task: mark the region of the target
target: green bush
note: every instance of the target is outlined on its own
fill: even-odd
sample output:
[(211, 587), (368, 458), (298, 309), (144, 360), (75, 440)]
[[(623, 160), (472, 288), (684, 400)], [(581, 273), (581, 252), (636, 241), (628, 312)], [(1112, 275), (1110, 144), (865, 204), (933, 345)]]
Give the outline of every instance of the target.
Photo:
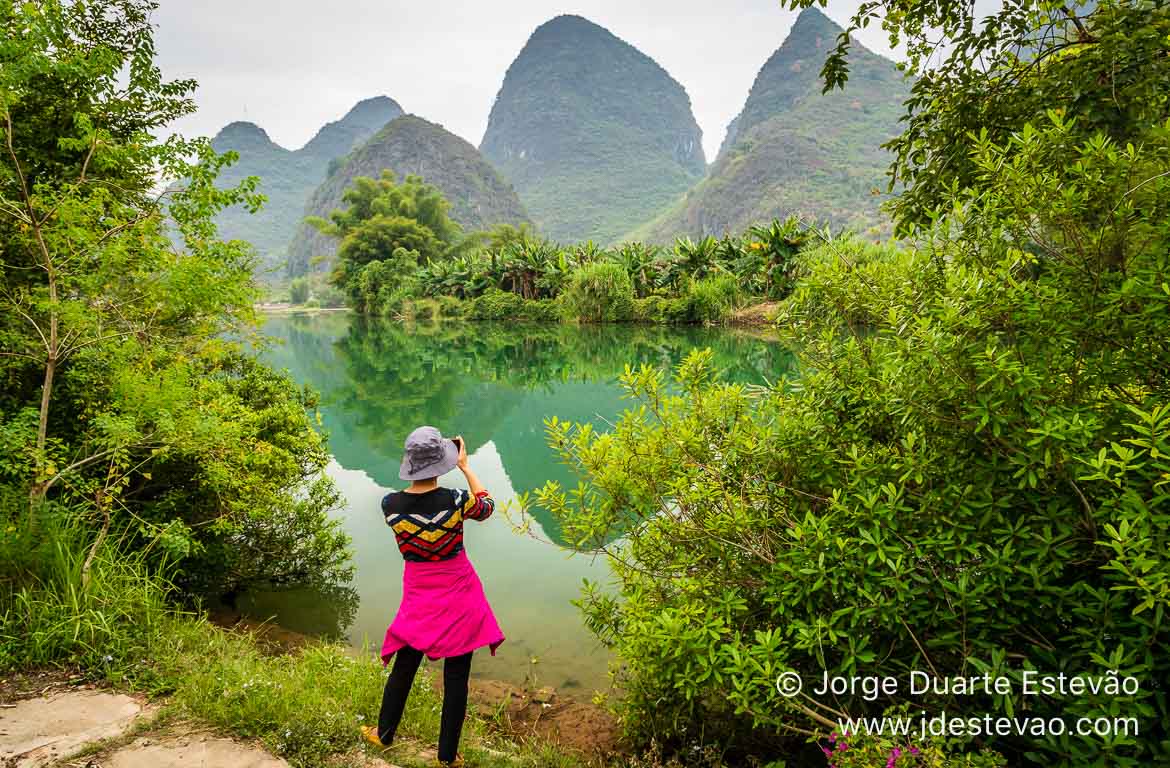
[(561, 297), (566, 318), (583, 322), (615, 322), (628, 320), (633, 316), (634, 304), (633, 286), (629, 276), (621, 265), (613, 262), (595, 261), (582, 266), (573, 273)]
[[(805, 275), (781, 310), (780, 325), (803, 364), (800, 385), (759, 392), (715, 381), (709, 353), (695, 352), (678, 367), (674, 388), (654, 369), (635, 370), (622, 379), (638, 403), (607, 433), (549, 421), (549, 442), (585, 481), (581, 490), (547, 486), (535, 499), (555, 516), (571, 545), (589, 549), (624, 534), (620, 557), (610, 558), (621, 591), (590, 589), (582, 602), (588, 623), (621, 659), (622, 721), (638, 740), (686, 744), (685, 726), (702, 723), (705, 736), (729, 748), (774, 757), (796, 750), (800, 731), (824, 732), (831, 713), (876, 716), (905, 695), (910, 673), (1004, 677), (1012, 684), (1009, 694), (943, 692), (914, 697), (914, 708), (953, 718), (1020, 715), (1061, 720), (1132, 717), (1140, 727), (1104, 738), (1021, 733), (979, 740), (1013, 761), (1065, 767), (1155, 765), (1170, 760), (1170, 708), (1163, 683), (1170, 678), (1170, 622), (1170, 344), (1166, 343), (1170, 296), (1170, 124), (1154, 127), (1135, 145), (1121, 148), (1100, 137), (1081, 143), (1056, 112), (1045, 125), (1022, 131), (1003, 146), (979, 142), (980, 191), (957, 194), (922, 247), (854, 261), (850, 249), (827, 249), (805, 263)], [(801, 676), (807, 691), (825, 675), (893, 677), (901, 693), (868, 697), (856, 690), (812, 705), (782, 697), (772, 683), (785, 670)], [(1025, 670), (1102, 680), (1131, 678), (1124, 691), (1043, 696), (1023, 693)]]
[(492, 287), (470, 302), (468, 317), (479, 320), (494, 320), (513, 319), (520, 316), (525, 301), (519, 294), (503, 291)]
[(403, 310), (404, 316), (415, 321), (431, 322), (438, 319), (440, 315), (440, 306), (437, 300), (429, 298), (415, 298), (404, 303)]
[(686, 298), (673, 298), (660, 295), (651, 295), (644, 298), (634, 300), (632, 312), (632, 319), (636, 322), (658, 324), (676, 324), (690, 322), (691, 312), (690, 301)]
[(546, 322), (557, 321), (560, 316), (558, 301), (548, 299), (526, 299), (515, 293), (492, 288), (479, 297), (463, 303), (468, 318), (479, 320), (525, 320)]
[(299, 277), (292, 280), (290, 286), (290, 300), (292, 304), (298, 305), (302, 305), (306, 303), (310, 294), (310, 287), (307, 279), (303, 277)]
[[(830, 765), (836, 768), (1002, 768), (1007, 765), (1005, 758), (1000, 754), (987, 750), (971, 753), (964, 751), (961, 744), (953, 746), (912, 736), (866, 736), (832, 733), (822, 749)], [(908, 710), (904, 707), (899, 709), (904, 716)]]
[(467, 311), (467, 302), (453, 296), (444, 295), (438, 298), (439, 310), (439, 316), (444, 317), (457, 318), (465, 315)]
[(735, 276), (722, 274), (704, 278), (693, 282), (689, 287), (687, 295), (689, 317), (693, 322), (708, 323), (717, 323), (726, 319), (736, 307), (739, 301), (740, 291)]
[(559, 301), (554, 299), (527, 300), (523, 305), (521, 317), (527, 320), (545, 322), (558, 322), (561, 316), (561, 305)]

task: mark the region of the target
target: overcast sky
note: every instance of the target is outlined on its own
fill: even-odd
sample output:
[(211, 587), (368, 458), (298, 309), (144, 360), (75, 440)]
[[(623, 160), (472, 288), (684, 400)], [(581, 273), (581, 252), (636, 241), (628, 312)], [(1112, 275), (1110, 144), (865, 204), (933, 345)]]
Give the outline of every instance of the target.
[[(199, 112), (174, 126), (183, 134), (212, 136), (227, 122), (246, 119), (262, 126), (276, 143), (291, 149), (299, 148), (325, 123), (338, 118), (360, 99), (383, 94), (396, 99), (407, 112), (435, 121), (478, 147), (505, 71), (538, 25), (559, 14), (576, 13), (596, 22), (657, 61), (686, 89), (701, 130), (708, 162), (714, 158), (729, 121), (739, 112), (760, 66), (783, 41), (797, 14), (780, 8), (779, 0), (612, 0), (457, 2), (442, 0), (163, 0), (156, 15), (158, 60), (167, 78), (196, 78)], [(858, 38), (873, 51), (893, 56), (881, 28), (873, 25)], [(856, 0), (830, 0), (826, 14), (844, 25), (857, 5)]]

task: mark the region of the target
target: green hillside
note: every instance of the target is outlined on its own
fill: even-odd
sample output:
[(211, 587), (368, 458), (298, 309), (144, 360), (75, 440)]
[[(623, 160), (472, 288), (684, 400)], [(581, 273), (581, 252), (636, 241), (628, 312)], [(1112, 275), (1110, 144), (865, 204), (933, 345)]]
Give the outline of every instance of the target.
[(342, 204), (342, 194), (356, 176), (379, 177), (384, 169), (392, 170), (400, 179), (414, 173), (440, 189), (451, 204), (451, 217), (467, 230), (486, 229), (497, 223), (519, 224), (530, 220), (515, 191), (472, 145), (438, 125), (411, 114), (393, 120), (341, 161), (334, 164), (333, 171), (316, 189), (298, 212), (300, 223), (288, 248), (288, 271), (294, 277), (307, 273), (316, 256), (328, 260), (336, 251), (336, 240), (322, 235), (302, 220), (311, 215), (326, 217)]
[(300, 220), (300, 215), (309, 196), (325, 177), (332, 161), (348, 152), (402, 112), (401, 108), (393, 99), (384, 96), (360, 101), (342, 119), (325, 125), (301, 150), (289, 150), (274, 143), (262, 128), (250, 122), (233, 122), (221, 130), (211, 141), (217, 152), (233, 150), (240, 154), (239, 161), (220, 176), (221, 186), (230, 186), (249, 176), (255, 175), (261, 178), (259, 190), (269, 198), (259, 213), (251, 214), (241, 206), (225, 210), (215, 219), (222, 237), (245, 239), (255, 245), (268, 268), (278, 265), (285, 259), (285, 249)]
[(626, 238), (665, 243), (680, 235), (695, 237), (741, 231), (754, 223), (797, 214), (807, 219), (875, 234), (888, 232), (889, 226), (878, 210), (887, 185), (886, 172), (891, 157), (879, 146), (899, 132), (899, 119), (910, 87), (893, 63), (867, 50), (854, 41), (849, 58), (851, 73), (846, 90), (823, 94), (819, 71), (826, 52), (832, 48), (841, 28), (816, 9), (802, 11), (787, 39), (760, 70), (742, 112), (733, 120), (718, 157), (707, 177), (660, 215), (629, 233)]
[(581, 17), (568, 15), (555, 18), (537, 28), (508, 70), (493, 107), (481, 147), (483, 154), (512, 181), (540, 231), (558, 240), (608, 242), (665, 208), (705, 172), (700, 130), (694, 118), (686, 91), (661, 66), (605, 29)]

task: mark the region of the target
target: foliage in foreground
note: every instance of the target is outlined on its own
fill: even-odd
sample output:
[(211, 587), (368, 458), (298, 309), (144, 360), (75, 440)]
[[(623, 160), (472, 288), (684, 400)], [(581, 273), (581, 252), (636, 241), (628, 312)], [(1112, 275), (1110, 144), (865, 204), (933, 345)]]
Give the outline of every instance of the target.
[[(217, 173), (235, 157), (215, 154), (205, 140), (155, 139), (159, 128), (193, 111), (191, 81), (165, 82), (153, 60), (152, 0), (125, 0), (96, 4), (54, 1), (0, 4), (0, 263), (0, 495), (25, 498), (24, 511), (10, 511), (5, 520), (35, 520), (45, 505), (64, 505), (102, 538), (128, 536), (153, 563), (177, 562), (177, 578), (192, 591), (228, 592), (254, 580), (342, 580), (348, 573), (346, 537), (327, 516), (339, 497), (323, 471), (329, 456), (307, 413), (316, 404), (312, 395), (244, 353), (240, 342), (254, 331), (254, 251), (244, 242), (218, 239), (212, 217), (237, 203), (254, 211), (262, 202), (253, 177), (227, 189), (216, 188)], [(163, 200), (154, 188), (172, 179), (186, 180)]]
[[(1136, 718), (1129, 731), (1088, 738), (1029, 733), (976, 740), (1019, 759), (1055, 766), (1140, 766), (1170, 759), (1167, 699), (1170, 585), (1170, 367), (1170, 176), (1170, 124), (1154, 125), (1136, 144), (1122, 147), (1101, 136), (1083, 142), (1068, 120), (1055, 113), (1001, 145), (982, 140), (973, 159), (982, 184), (957, 198), (931, 239), (906, 252), (839, 242), (801, 255), (803, 278), (779, 318), (802, 361), (802, 378), (761, 396), (711, 379), (708, 354), (696, 352), (676, 371), (683, 396), (670, 395), (655, 369), (632, 370), (623, 381), (638, 402), (608, 434), (552, 421), (548, 440), (586, 481), (577, 491), (547, 486), (537, 501), (557, 516), (572, 543), (607, 550), (622, 583), (620, 598), (589, 591), (584, 602), (587, 620), (621, 658), (625, 722), (633, 733), (685, 742), (703, 722), (706, 738), (758, 754), (781, 755), (798, 739), (835, 730), (838, 715), (879, 714), (900, 697), (856, 691), (830, 699), (781, 697), (774, 683), (781, 671), (796, 671), (810, 689), (823, 675), (890, 675), (906, 686), (910, 673), (1005, 676), (1014, 682), (1010, 695), (929, 694), (912, 700), (929, 714), (1046, 717), (1072, 724), (1076, 718)], [(1031, 696), (1021, 693), (1024, 671), (1136, 680), (1136, 691)], [(619, 525), (633, 531), (622, 543), (603, 545)]]

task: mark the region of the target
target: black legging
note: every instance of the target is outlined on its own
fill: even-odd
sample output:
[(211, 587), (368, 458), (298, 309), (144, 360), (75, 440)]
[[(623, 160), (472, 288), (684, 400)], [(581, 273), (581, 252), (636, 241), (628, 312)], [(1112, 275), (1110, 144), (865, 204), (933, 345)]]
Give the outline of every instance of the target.
[[(469, 677), (473, 651), (460, 656), (445, 658), (443, 668), (443, 699), (438, 748), (438, 760), (448, 762), (455, 759), (467, 705)], [(404, 710), (406, 701), (424, 653), (409, 646), (404, 646), (396, 652), (393, 666), (385, 687), (379, 716), (378, 735), (383, 744), (391, 744)]]

